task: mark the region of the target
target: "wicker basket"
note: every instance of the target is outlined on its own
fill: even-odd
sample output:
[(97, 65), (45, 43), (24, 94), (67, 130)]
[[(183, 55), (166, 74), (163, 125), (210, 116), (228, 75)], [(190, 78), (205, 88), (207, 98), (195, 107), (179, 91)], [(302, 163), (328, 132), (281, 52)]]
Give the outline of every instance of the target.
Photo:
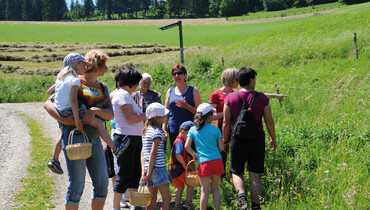
[(70, 133), (68, 139), (68, 145), (66, 146), (66, 150), (68, 158), (68, 159), (73, 160), (78, 160), (85, 159), (90, 157), (92, 153), (92, 145), (89, 141), (87, 136), (85, 132), (81, 131), (84, 141), (84, 143), (80, 143), (72, 144), (73, 142), (73, 138), (74, 132), (77, 130), (73, 129)]
[(186, 172), (185, 176), (186, 180), (186, 184), (190, 186), (200, 186), (200, 180), (198, 174), (198, 172), (196, 171), (188, 172), (188, 167), (190, 163), (194, 162), (194, 160), (190, 160), (192, 161), (189, 161), (186, 167)]
[(130, 192), (129, 201), (131, 206), (139, 206), (144, 207), (149, 205), (151, 201), (152, 195), (152, 194), (148, 192), (144, 192), (144, 187), (142, 183), (140, 183), (139, 187), (138, 192)]

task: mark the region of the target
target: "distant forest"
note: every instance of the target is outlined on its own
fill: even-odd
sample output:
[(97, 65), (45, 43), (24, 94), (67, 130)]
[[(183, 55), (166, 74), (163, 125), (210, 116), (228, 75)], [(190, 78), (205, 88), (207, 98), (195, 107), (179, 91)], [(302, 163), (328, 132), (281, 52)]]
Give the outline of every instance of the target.
[[(0, 0), (0, 20), (19, 21), (55, 21), (68, 20), (72, 21), (87, 20), (96, 20), (129, 19), (136, 18), (143, 19), (166, 18), (191, 18), (214, 17), (224, 17), (244, 15), (250, 12), (283, 10), (288, 8), (297, 7), (302, 7), (327, 3), (339, 1), (337, 0), (165, 0), (97, 0), (96, 4), (91, 0), (73, 0), (68, 8), (65, 0)], [(354, 4), (368, 1), (370, 0), (338, 0), (344, 4)]]

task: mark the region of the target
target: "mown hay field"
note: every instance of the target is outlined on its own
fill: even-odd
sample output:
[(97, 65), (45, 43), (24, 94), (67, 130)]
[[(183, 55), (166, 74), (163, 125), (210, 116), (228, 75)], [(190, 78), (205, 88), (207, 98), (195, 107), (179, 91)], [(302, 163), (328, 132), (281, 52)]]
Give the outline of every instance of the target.
[[(271, 99), (273, 115), (276, 126), (278, 149), (272, 152), (266, 149), (266, 163), (265, 172), (262, 176), (263, 184), (263, 209), (310, 209), (314, 208), (349, 209), (365, 209), (369, 208), (370, 164), (369, 160), (370, 138), (369, 126), (370, 110), (370, 84), (369, 80), (370, 58), (370, 3), (342, 7), (333, 13), (318, 14), (310, 17), (259, 24), (212, 26), (184, 26), (185, 64), (188, 71), (188, 84), (195, 86), (200, 90), (202, 102), (208, 102), (210, 93), (222, 86), (220, 76), (224, 68), (250, 66), (258, 71), (256, 90), (264, 92), (282, 93), (290, 95), (283, 103)], [(3, 56), (13, 56), (13, 60), (23, 56), (27, 60), (15, 61), (0, 61), (1, 65), (16, 66), (28, 65), (29, 70), (43, 67), (57, 69), (62, 67), (61, 56), (71, 51), (66, 50), (75, 46), (75, 52), (86, 53), (88, 46), (101, 48), (108, 53), (117, 51), (120, 56), (111, 56), (108, 65), (112, 71), (114, 66), (135, 65), (140, 71), (150, 73), (154, 79), (153, 88), (165, 95), (166, 90), (173, 85), (170, 68), (180, 61), (179, 51), (168, 51), (159, 53), (132, 55), (120, 55), (127, 50), (149, 50), (155, 48), (178, 48), (178, 33), (176, 28), (163, 31), (153, 26), (73, 26), (46, 26), (0, 25), (1, 44), (36, 45), (54, 45), (49, 51), (42, 48), (30, 47), (26, 49), (35, 49), (34, 55), (30, 50), (18, 51), (14, 45), (10, 47), (14, 52), (0, 51)], [(0, 102), (43, 101), (47, 96), (45, 91), (55, 81), (55, 76), (23, 75), (16, 72), (0, 72)], [(236, 193), (233, 189), (229, 173), (221, 184), (223, 209), (236, 209), (235, 200)], [(146, 43), (152, 44), (157, 43), (158, 47), (112, 49), (97, 47), (98, 43), (125, 46)], [(113, 72), (108, 72), (101, 80), (107, 83), (110, 89), (114, 88)], [(354, 33), (357, 33), (358, 60), (355, 55)], [(54, 59), (53, 54), (57, 55), (55, 61), (47, 62), (42, 59)], [(80, 33), (73, 33), (73, 39), (67, 34), (73, 30)], [(38, 26), (41, 33), (31, 34)], [(15, 33), (20, 29), (24, 35)], [(195, 200), (199, 199), (199, 190)], [(88, 35), (86, 31), (95, 32)], [(67, 43), (65, 47), (57, 47)], [(40, 57), (34, 58), (37, 53)]]

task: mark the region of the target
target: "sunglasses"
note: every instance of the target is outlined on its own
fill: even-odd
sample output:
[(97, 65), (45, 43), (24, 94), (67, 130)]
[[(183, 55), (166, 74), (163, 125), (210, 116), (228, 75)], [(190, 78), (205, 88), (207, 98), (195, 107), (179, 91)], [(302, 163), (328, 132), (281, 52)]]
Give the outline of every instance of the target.
[(183, 73), (185, 72), (179, 71), (172, 73), (172, 76), (181, 75), (185, 74)]

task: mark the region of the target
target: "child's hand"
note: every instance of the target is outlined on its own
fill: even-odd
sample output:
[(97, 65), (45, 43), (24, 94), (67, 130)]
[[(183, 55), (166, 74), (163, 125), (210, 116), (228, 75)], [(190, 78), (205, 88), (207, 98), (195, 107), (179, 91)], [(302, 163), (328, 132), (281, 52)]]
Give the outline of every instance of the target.
[(197, 162), (198, 160), (197, 153), (195, 153), (194, 157), (193, 155), (193, 160)]
[(229, 142), (225, 144), (224, 147), (224, 151), (225, 153), (229, 153), (229, 149), (230, 147)]

